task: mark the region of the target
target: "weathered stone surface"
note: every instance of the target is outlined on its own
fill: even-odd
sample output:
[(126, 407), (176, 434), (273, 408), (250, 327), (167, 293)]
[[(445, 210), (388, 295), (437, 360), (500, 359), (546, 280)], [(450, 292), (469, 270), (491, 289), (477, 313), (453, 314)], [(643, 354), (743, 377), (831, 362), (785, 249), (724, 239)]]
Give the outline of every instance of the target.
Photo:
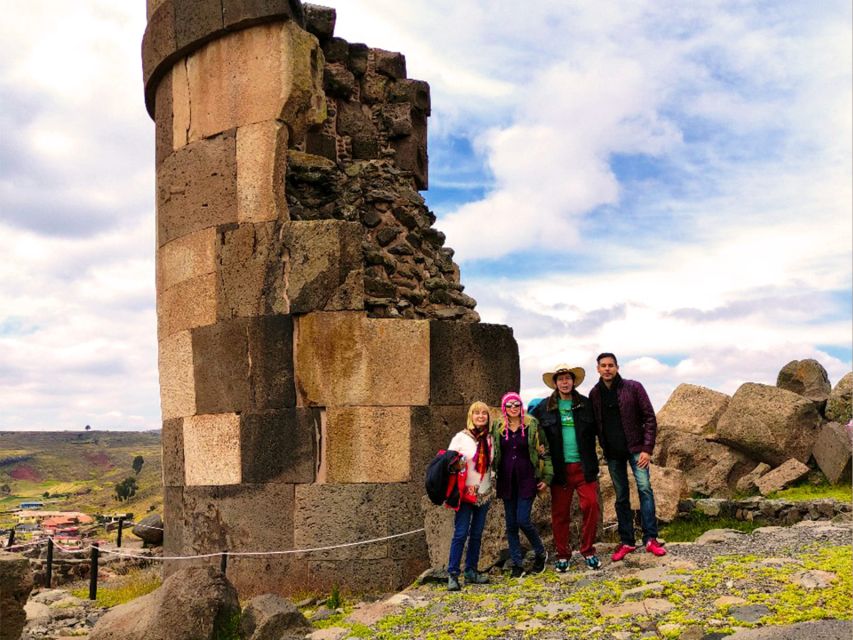
[(825, 369), (817, 360), (811, 359), (791, 361), (781, 369), (777, 377), (776, 386), (794, 392), (811, 400), (822, 408), (826, 402), (832, 389)]
[(806, 475), (809, 471), (808, 467), (797, 459), (791, 458), (781, 465), (759, 478), (755, 483), (762, 495), (766, 495), (785, 488), (785, 487)]
[(191, 54), (186, 61), (188, 83), (189, 121), (184, 127), (188, 132), (188, 141), (199, 140), (236, 127), (272, 120), (280, 117), (290, 89), (288, 81), (293, 54), (289, 32), (293, 25), (288, 22), (277, 22), (230, 33), (211, 42)]
[(827, 419), (844, 425), (850, 422), (853, 415), (853, 372), (849, 372), (838, 381), (832, 390), (828, 399), (825, 411)]
[(727, 407), (730, 399), (728, 395), (698, 385), (686, 384), (680, 384), (657, 414), (658, 431), (662, 432), (670, 429), (700, 435), (714, 432), (718, 420)]
[(310, 33), (314, 34), (321, 42), (332, 37), (334, 31), (336, 20), (336, 12), (334, 8), (327, 7), (308, 3), (303, 4), (305, 16), (306, 26), (306, 30)]
[(361, 247), (363, 228), (359, 223), (332, 220), (316, 221), (297, 221), (289, 223), (283, 231), (285, 245), (289, 258), (286, 264), (286, 295), (291, 313), (305, 313), (318, 310), (336, 311), (343, 310), (360, 310), (364, 307), (363, 266)]
[(853, 623), (849, 620), (820, 620), (816, 621), (803, 622), (780, 626), (776, 625), (740, 630), (733, 634), (726, 636), (727, 640), (848, 640), (853, 634)]
[[(449, 557), (450, 544), (453, 537), (455, 513), (452, 509), (434, 505), (427, 496), (423, 496), (421, 502), (423, 521), (431, 566), (437, 568), (446, 568)], [(493, 566), (501, 560), (502, 550), (506, 548), (505, 537), (505, 524), (502, 503), (498, 500), (493, 500), (488, 512), (482, 541), (479, 565), (480, 571)]]
[(732, 495), (740, 478), (755, 467), (755, 461), (744, 454), (723, 444), (706, 441), (703, 436), (670, 428), (660, 429), (660, 422), (654, 457), (655, 463), (663, 467), (675, 468), (684, 472), (690, 492), (708, 496), (722, 497)]
[(242, 481), (249, 483), (275, 482), (284, 483), (309, 483), (315, 481), (317, 462), (317, 443), (320, 431), (320, 419), (318, 410), (307, 408), (292, 408), (260, 413), (244, 413), (241, 417), (240, 447), (242, 463)]
[(293, 327), (291, 318), (288, 314), (250, 318), (237, 318), (194, 330), (192, 337), (196, 406), (199, 413), (215, 413), (271, 410), (295, 406), (295, 393), (293, 382), (292, 343)]
[(406, 67), (405, 56), (398, 52), (393, 52), (380, 49), (372, 49), (376, 71), (393, 79), (401, 79), (406, 77)]
[(304, 24), (305, 18), (303, 9), (299, 0), (222, 0), (222, 7), (223, 21), (225, 28), (237, 28), (251, 24), (272, 15), (276, 15), (279, 19), (290, 18), (298, 24)]
[(663, 598), (647, 598), (639, 601), (612, 605), (605, 605), (600, 608), (600, 615), (604, 617), (635, 617), (643, 615), (651, 615), (667, 613), (675, 608), (675, 605)]
[[(235, 131), (231, 130), (211, 138), (196, 141), (180, 148), (165, 159), (157, 172), (157, 202), (158, 246), (162, 246), (174, 239), (190, 233), (218, 225), (237, 221), (237, 172)], [(176, 109), (175, 118), (179, 115)]]
[(158, 315), (158, 334), (161, 340), (179, 332), (212, 324), (216, 321), (217, 313), (217, 279), (216, 274), (204, 275), (181, 282), (166, 290), (159, 292), (157, 299)]
[(757, 486), (756, 483), (758, 479), (771, 470), (770, 464), (762, 463), (758, 463), (751, 471), (738, 480), (736, 488), (737, 492), (746, 493), (757, 490)]
[(275, 594), (264, 594), (251, 599), (243, 610), (240, 622), (240, 637), (249, 640), (281, 640), (302, 639), (311, 629), (310, 623), (293, 603)]
[(809, 458), (817, 433), (820, 417), (814, 403), (793, 392), (762, 384), (746, 383), (740, 387), (732, 398), (727, 409), (719, 419), (715, 440), (736, 448), (759, 460), (777, 466), (792, 456), (803, 463)]
[(430, 321), (430, 361), (434, 363), (430, 370), (430, 402), (435, 404), (467, 406), (478, 399), (492, 405), (497, 405), (505, 392), (519, 389), (519, 374), (518, 348), (511, 328), (501, 325)]
[(223, 625), (240, 611), (236, 590), (222, 573), (211, 567), (196, 567), (177, 571), (166, 579), (161, 587), (149, 594), (113, 608), (99, 620), (89, 636), (90, 640), (170, 640), (174, 638), (187, 638), (214, 640), (223, 630)]
[(458, 405), (444, 406), (432, 406), (412, 407), (411, 412), (410, 458), (413, 481), (425, 476), (427, 464), (432, 460), (439, 450), (447, 448), (453, 436), (465, 426), (467, 417), (467, 406)]
[(189, 331), (183, 331), (167, 337), (161, 337), (159, 344), (159, 359), (161, 412), (164, 420), (194, 415), (196, 412), (192, 338)]
[(155, 169), (159, 169), (163, 161), (173, 150), (173, 134), (172, 73), (167, 73), (159, 82), (156, 90), (155, 123)]
[(145, 543), (149, 545), (159, 546), (163, 544), (164, 530), (163, 520), (160, 515), (155, 513), (147, 516), (134, 525), (131, 531), (137, 537), (141, 539)]
[(163, 486), (183, 486), (185, 478), (183, 444), (183, 418), (173, 418), (163, 421), (161, 433), (162, 459)]
[(216, 227), (210, 227), (184, 236), (167, 243), (158, 250), (157, 271), (157, 285), (158, 291), (164, 291), (178, 284), (203, 276), (215, 273), (217, 268), (216, 253)]
[(0, 622), (0, 640), (17, 640), (26, 622), (26, 613), (24, 608), (33, 586), (33, 576), (27, 558), (17, 554), (3, 552), (0, 556)]
[(325, 481), (332, 483), (377, 483), (404, 482), (417, 479), (412, 472), (410, 457), (411, 445), (411, 411), (409, 407), (331, 407), (326, 411), (325, 450), (321, 460), (325, 460)]
[(241, 222), (261, 222), (279, 219), (286, 215), (287, 210), (284, 194), (284, 176), (286, 169), (287, 127), (280, 121), (272, 120), (243, 126), (237, 130), (236, 152), (237, 156), (237, 219)]
[(695, 540), (695, 544), (700, 545), (718, 544), (725, 543), (735, 540), (742, 540), (745, 535), (743, 532), (732, 529), (712, 529), (705, 532)]
[(296, 390), (302, 405), (337, 406), (355, 406), (366, 405), (383, 406), (426, 405), (430, 401), (429, 378), (429, 324), (425, 321), (399, 321), (367, 318), (357, 312), (320, 312), (297, 317), (295, 339)]
[[(422, 481), (410, 483), (382, 484), (304, 484), (296, 486), (294, 517), (294, 544), (296, 548), (308, 548), (375, 539), (419, 529), (422, 525), (419, 502), (423, 492)], [(310, 555), (311, 560), (387, 559), (426, 558), (426, 546), (424, 534), (418, 533), (406, 537), (363, 545), (316, 552)]]
[[(670, 522), (678, 516), (678, 501), (689, 496), (689, 490), (684, 473), (680, 470), (651, 464), (649, 468), (652, 488), (654, 494), (657, 518), (664, 522)], [(606, 523), (616, 522), (615, 503), (615, 493), (609, 474), (605, 472), (601, 474), (599, 481), (604, 512), (603, 517)], [(639, 510), (639, 500), (633, 475), (628, 467), (631, 506), (632, 510)]]
[(220, 227), (217, 244), (217, 256), (219, 267), (217, 283), (217, 313), (219, 318), (231, 318), (264, 315), (274, 313), (280, 314), (288, 312), (288, 304), (285, 294), (285, 260), (280, 231), (275, 222), (252, 224), (248, 223)]
[(221, 485), (238, 484), (242, 481), (240, 445), (240, 416), (235, 413), (187, 416), (184, 420), (183, 432), (184, 436), (185, 484), (189, 486), (196, 485)]
[(180, 49), (217, 31), (221, 30), (223, 26), (221, 3), (207, 2), (203, 3), (178, 1), (173, 3), (175, 7), (175, 27), (176, 47)]
[(851, 442), (851, 434), (849, 428), (834, 422), (830, 422), (822, 425), (813, 450), (814, 459), (831, 484), (850, 483), (851, 479), (851, 450), (853, 446)]

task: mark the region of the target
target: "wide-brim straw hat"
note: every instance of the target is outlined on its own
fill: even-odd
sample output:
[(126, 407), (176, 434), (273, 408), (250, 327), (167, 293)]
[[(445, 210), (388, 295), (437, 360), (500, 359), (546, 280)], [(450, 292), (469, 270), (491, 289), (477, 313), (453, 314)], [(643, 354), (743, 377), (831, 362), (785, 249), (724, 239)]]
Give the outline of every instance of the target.
[(553, 371), (549, 371), (542, 374), (542, 379), (545, 385), (552, 389), (556, 389), (556, 385), (554, 379), (559, 373), (571, 373), (574, 378), (574, 386), (575, 388), (580, 386), (585, 378), (585, 370), (581, 367), (571, 367), (567, 364), (563, 363), (556, 366)]

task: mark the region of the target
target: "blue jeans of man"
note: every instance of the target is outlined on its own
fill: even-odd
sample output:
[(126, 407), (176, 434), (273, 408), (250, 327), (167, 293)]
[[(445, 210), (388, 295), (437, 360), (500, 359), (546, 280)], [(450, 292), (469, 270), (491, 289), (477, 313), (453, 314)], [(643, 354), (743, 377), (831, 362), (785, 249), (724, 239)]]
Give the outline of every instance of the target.
[(608, 460), (607, 462), (616, 497), (615, 504), (620, 541), (624, 544), (634, 546), (635, 542), (633, 523), (633, 513), (631, 509), (627, 466), (629, 463), (636, 482), (638, 491), (644, 546), (651, 538), (657, 538), (658, 532), (654, 496), (650, 481), (649, 467), (639, 468), (637, 464), (640, 453), (632, 454), (628, 460)]
[(515, 566), (519, 567), (523, 566), (523, 554), (519, 534), (519, 530), (524, 532), (537, 556), (541, 557), (545, 555), (545, 549), (537, 530), (531, 519), (532, 507), (535, 497), (527, 498), (519, 498), (515, 491), (513, 497), (509, 499), (504, 499), (505, 518), (506, 530), (511, 560)]
[(477, 571), (483, 530), (490, 502), (479, 506), (463, 502), (456, 512), (454, 524), (454, 533), (451, 543), (448, 564), (448, 574), (458, 576), (460, 573), (460, 565), (466, 541), (468, 542), (465, 561), (465, 571)]

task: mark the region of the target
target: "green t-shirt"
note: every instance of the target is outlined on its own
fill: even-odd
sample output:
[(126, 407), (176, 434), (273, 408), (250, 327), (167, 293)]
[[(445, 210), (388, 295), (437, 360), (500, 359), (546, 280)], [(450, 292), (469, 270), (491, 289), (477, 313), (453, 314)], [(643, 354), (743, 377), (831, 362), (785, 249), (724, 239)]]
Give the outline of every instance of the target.
[(568, 463), (575, 463), (580, 462), (580, 458), (572, 409), (572, 399), (566, 400), (558, 399), (558, 407), (561, 417), (564, 461)]

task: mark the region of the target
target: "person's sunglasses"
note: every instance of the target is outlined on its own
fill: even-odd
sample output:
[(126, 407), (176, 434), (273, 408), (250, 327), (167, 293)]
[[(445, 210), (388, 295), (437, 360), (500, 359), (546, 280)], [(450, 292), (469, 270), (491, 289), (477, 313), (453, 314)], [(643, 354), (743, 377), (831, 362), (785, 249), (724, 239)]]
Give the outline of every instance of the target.
[(519, 408), (521, 405), (521, 403), (517, 402), (510, 402), (505, 405), (508, 408)]

